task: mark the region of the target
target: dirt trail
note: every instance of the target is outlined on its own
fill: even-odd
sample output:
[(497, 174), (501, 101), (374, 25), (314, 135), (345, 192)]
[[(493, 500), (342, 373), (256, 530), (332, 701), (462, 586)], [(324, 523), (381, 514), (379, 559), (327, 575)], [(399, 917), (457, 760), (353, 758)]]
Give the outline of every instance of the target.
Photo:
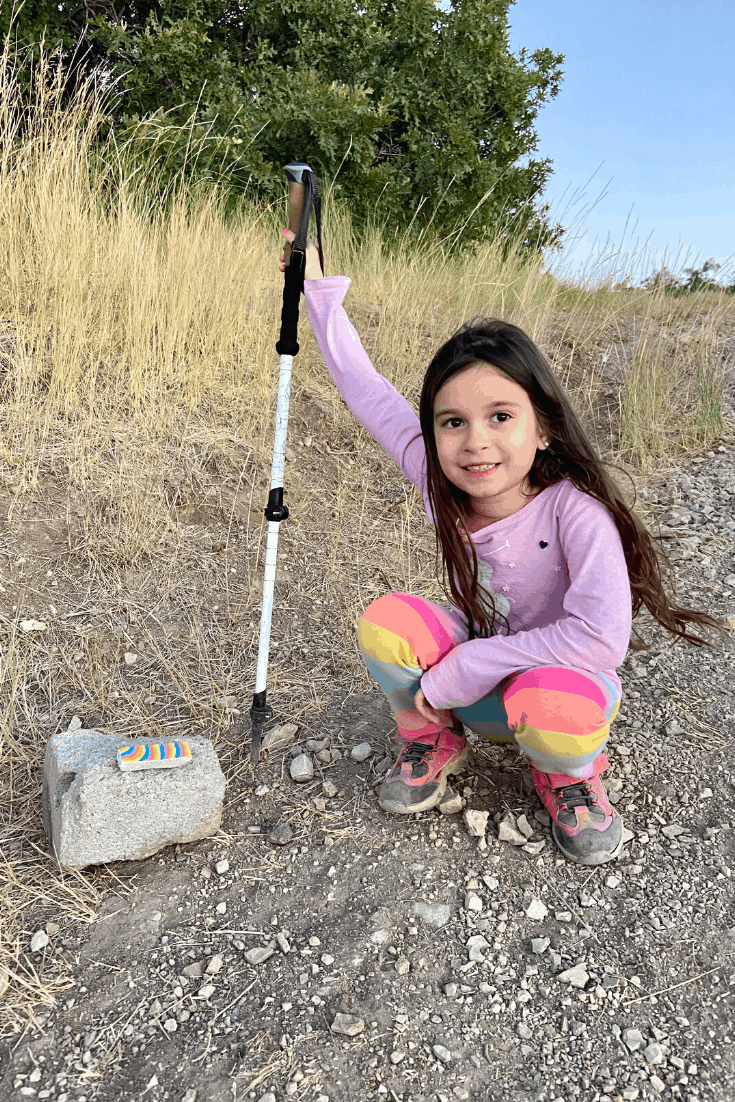
[[(454, 780), (455, 808), (401, 820), (381, 813), (374, 796), (391, 754), (393, 724), (382, 698), (375, 692), (333, 692), (320, 713), (306, 714), (296, 740), (251, 772), (240, 752), (239, 718), (219, 708), (217, 748), (229, 779), (225, 820), (219, 837), (85, 877), (96, 893), (65, 912), (37, 900), (27, 908), (26, 937), (49, 924), (48, 946), (25, 957), (28, 970), (57, 994), (55, 1006), (36, 1005), (34, 1023), (0, 1041), (0, 1099), (35, 1098), (66, 1102), (138, 1099), (213, 1102), (283, 1099), (425, 1102), (460, 1099), (599, 1102), (655, 1098), (726, 1100), (735, 1084), (735, 1033), (730, 1034), (735, 970), (733, 892), (735, 801), (733, 649), (687, 650), (650, 631), (650, 649), (625, 660), (623, 710), (613, 732), (608, 786), (631, 834), (622, 858), (600, 869), (576, 868), (555, 855), (543, 810), (529, 784), (523, 761), (512, 749), (476, 747), (467, 773)], [(732, 617), (735, 613), (735, 447), (728, 437), (718, 451), (648, 483), (646, 509), (659, 522), (677, 566), (682, 599)], [(42, 837), (8, 833), (4, 847), (16, 870), (41, 858)], [(296, 749), (310, 751), (317, 767), (313, 782), (297, 786), (289, 777), (288, 765)], [(142, 663), (123, 673), (130, 698), (142, 691), (157, 658), (139, 645)], [(490, 812), (486, 849), (469, 833), (462, 812), (473, 808)], [(507, 817), (529, 840), (517, 846), (497, 840), (498, 822)], [(176, 732), (199, 731), (205, 720), (180, 705)], [(328, 653), (330, 606), (326, 597), (315, 644)], [(365, 741), (371, 750), (363, 762), (351, 755)], [(70, 695), (60, 712), (65, 715), (81, 701)], [(285, 823), (277, 845), (268, 834)]]

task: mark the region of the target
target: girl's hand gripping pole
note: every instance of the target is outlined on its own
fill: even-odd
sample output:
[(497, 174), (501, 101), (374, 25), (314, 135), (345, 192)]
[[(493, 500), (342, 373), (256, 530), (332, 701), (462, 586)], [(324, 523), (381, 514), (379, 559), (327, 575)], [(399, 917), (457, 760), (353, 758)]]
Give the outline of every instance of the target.
[(306, 164), (288, 164), (285, 169), (289, 182), (289, 228), (296, 235), (291, 245), (287, 246), (280, 336), (275, 349), (280, 355), (280, 366), (276, 423), (270, 490), (265, 515), (268, 521), (268, 531), (255, 690), (250, 714), (252, 726), (251, 747), (251, 761), (255, 764), (259, 759), (263, 726), (274, 714), (267, 701), (267, 675), (280, 522), (290, 515), (283, 501), (284, 494), (283, 481), (292, 366), (293, 358), (299, 351), (297, 336), (300, 296), (303, 290), (309, 220), (312, 207), (316, 215), (320, 260), (323, 268), (320, 207), (317, 176)]

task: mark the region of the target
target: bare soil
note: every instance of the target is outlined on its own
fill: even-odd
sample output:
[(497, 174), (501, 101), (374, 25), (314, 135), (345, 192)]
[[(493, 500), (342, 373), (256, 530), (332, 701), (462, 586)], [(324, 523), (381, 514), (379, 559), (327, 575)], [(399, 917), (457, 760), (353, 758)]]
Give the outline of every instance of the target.
[[(490, 811), (486, 849), (470, 836), (461, 812), (398, 819), (382, 813), (375, 796), (392, 751), (393, 722), (382, 698), (365, 679), (348, 634), (353, 605), (399, 585), (409, 566), (417, 590), (432, 593), (430, 531), (399, 481), (377, 457), (359, 528), (347, 514), (325, 520), (342, 526), (341, 542), (330, 548), (322, 531), (293, 528), (284, 537), (272, 693), (279, 719), (300, 724), (295, 743), (251, 768), (246, 754), (250, 681), (256, 646), (259, 531), (234, 511), (222, 468), (196, 502), (172, 571), (170, 549), (127, 568), (79, 552), (84, 530), (61, 483), (50, 475), (35, 499), (23, 500), (4, 527), (1, 621), (8, 655), (3, 674), (15, 721), (5, 746), (13, 764), (2, 823), (4, 963), (10, 970), (0, 1051), (0, 1099), (235, 1101), (239, 1099), (401, 1100), (501, 1099), (594, 1102), (635, 1098), (729, 1099), (735, 1079), (730, 993), (735, 983), (733, 892), (735, 787), (732, 642), (709, 651), (675, 646), (647, 626), (648, 650), (625, 661), (623, 710), (612, 736), (608, 785), (631, 834), (621, 859), (600, 869), (576, 868), (557, 856), (522, 759), (511, 749), (475, 746), (469, 769), (452, 782), (464, 808)], [(130, 863), (62, 875), (49, 856), (39, 816), (40, 767), (45, 739), (75, 717), (100, 730), (178, 737), (208, 732), (229, 780), (224, 821), (217, 837)], [(704, 504), (687, 528), (663, 527), (686, 599), (727, 617), (734, 614), (735, 539), (729, 527), (735, 451), (730, 443), (698, 464), (678, 464), (648, 483), (647, 513), (652, 521), (682, 498), (675, 480), (688, 471), (701, 480)], [(311, 739), (331, 753), (307, 785), (290, 780), (288, 762)], [(497, 841), (497, 823), (509, 813), (530, 825), (528, 848)], [(317, 429), (313, 440), (296, 442), (303, 480), (320, 464)], [(338, 1013), (359, 1019), (354, 1037), (332, 1031)], [(331, 554), (335, 572), (355, 564), (351, 587), (324, 565)], [(363, 764), (351, 758), (352, 748), (367, 740), (373, 751)], [(36, 616), (47, 630), (23, 634), (18, 622)], [(292, 833), (282, 846), (268, 836), (281, 823)], [(46, 929), (49, 944), (32, 953), (31, 937)], [(255, 965), (245, 957), (255, 947), (273, 951)], [(561, 977), (572, 968), (579, 987)]]

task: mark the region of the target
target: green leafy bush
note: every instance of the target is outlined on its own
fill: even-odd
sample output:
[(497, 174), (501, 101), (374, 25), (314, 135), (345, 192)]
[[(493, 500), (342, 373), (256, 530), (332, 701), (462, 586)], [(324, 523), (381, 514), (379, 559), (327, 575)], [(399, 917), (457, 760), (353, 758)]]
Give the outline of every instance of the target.
[[(112, 122), (122, 139), (130, 137), (144, 162), (151, 152), (170, 178), (183, 170), (192, 178), (224, 180), (236, 190), (252, 189), (268, 204), (283, 196), (282, 164), (288, 159), (305, 159), (334, 186), (335, 198), (347, 201), (358, 225), (377, 219), (390, 230), (432, 226), (440, 235), (480, 241), (505, 219), (532, 244), (550, 244), (559, 234), (538, 200), (551, 169), (549, 160), (534, 158), (537, 142), (534, 123), (540, 106), (559, 91), (562, 57), (546, 49), (514, 55), (508, 46), (507, 17), (510, 0), (453, 0), (446, 10), (428, 0), (161, 0), (157, 4), (128, 0), (114, 6), (77, 7), (27, 0), (14, 21), (12, 33), (33, 52), (44, 34), (47, 51), (61, 43), (72, 77), (82, 63), (118, 89)], [(0, 27), (7, 35), (11, 18), (3, 8)]]

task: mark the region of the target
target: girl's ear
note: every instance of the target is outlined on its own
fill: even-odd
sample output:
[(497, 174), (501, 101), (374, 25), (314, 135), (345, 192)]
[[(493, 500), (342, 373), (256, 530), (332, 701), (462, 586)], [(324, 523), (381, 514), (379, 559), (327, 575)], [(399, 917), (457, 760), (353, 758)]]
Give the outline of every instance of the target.
[(540, 439), (539, 449), (547, 449), (551, 444), (552, 441), (550, 432), (547, 426), (541, 421), (537, 419), (536, 424), (537, 434)]

